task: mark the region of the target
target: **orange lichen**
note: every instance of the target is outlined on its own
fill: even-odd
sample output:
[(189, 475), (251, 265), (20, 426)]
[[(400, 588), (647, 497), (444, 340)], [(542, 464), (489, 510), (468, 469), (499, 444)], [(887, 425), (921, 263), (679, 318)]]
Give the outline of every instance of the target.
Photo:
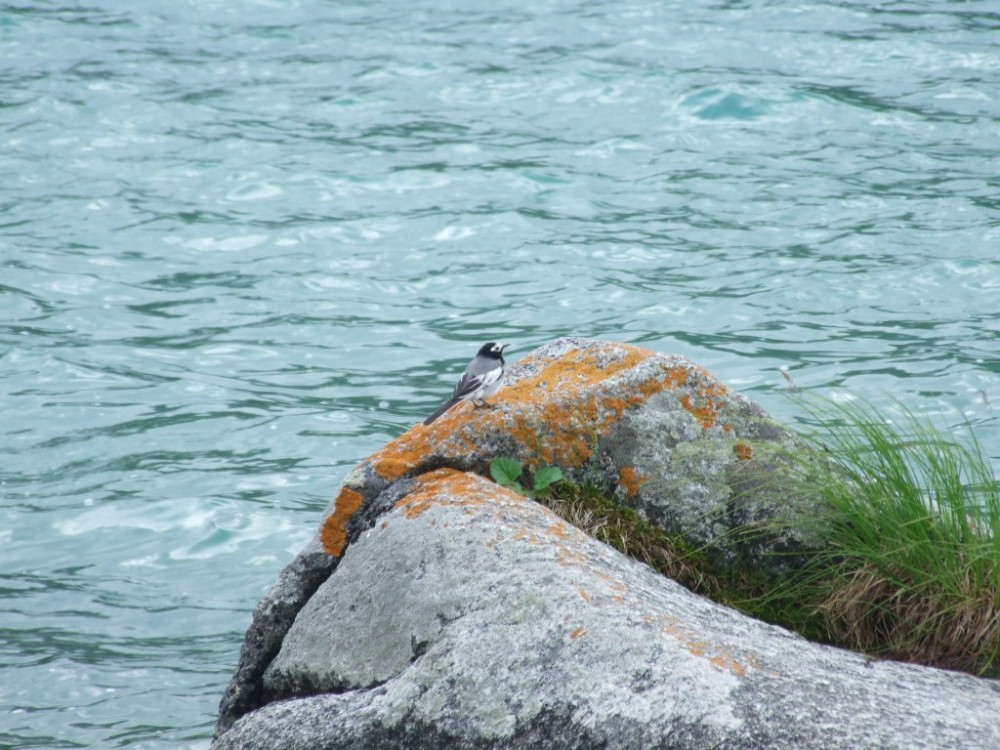
[(573, 630), (570, 634), (570, 639), (575, 640), (581, 636), (586, 634), (586, 628), (581, 626)]
[(336, 499), (333, 513), (325, 519), (320, 531), (320, 537), (324, 550), (329, 554), (339, 557), (343, 551), (347, 541), (346, 530), (347, 523), (360, 507), (364, 499), (361, 493), (345, 487), (341, 491)]
[(555, 562), (560, 565), (566, 567), (585, 567), (588, 561), (585, 555), (578, 549), (567, 547), (569, 546), (561, 545), (555, 548), (554, 557)]
[(619, 472), (619, 485), (625, 490), (627, 497), (631, 498), (635, 496), (646, 479), (635, 466), (625, 466)]
[[(685, 368), (674, 368), (661, 383), (653, 379), (639, 385), (628, 397), (612, 396), (602, 382), (638, 365), (652, 355), (651, 351), (620, 344), (612, 354), (605, 348), (597, 350), (572, 350), (556, 360), (544, 364), (536, 374), (504, 388), (497, 397), (509, 407), (505, 410), (475, 409), (470, 405), (460, 404), (429, 427), (418, 426), (386, 445), (369, 458), (369, 465), (382, 478), (393, 480), (415, 471), (443, 434), (447, 437), (449, 453), (474, 453), (483, 428), (492, 427), (508, 433), (523, 445), (537, 448), (543, 463), (580, 466), (591, 455), (593, 432), (622, 410), (641, 403), (665, 387), (675, 387), (688, 379)], [(472, 422), (476, 429), (462, 429)]]
[[(390, 481), (419, 471), (422, 462), (434, 453), (449, 455), (477, 455), (484, 431), (506, 434), (527, 451), (536, 453), (539, 464), (573, 467), (582, 465), (592, 456), (595, 435), (601, 433), (623, 412), (641, 404), (659, 392), (685, 389), (679, 396), (682, 406), (695, 416), (705, 429), (711, 429), (729, 391), (702, 368), (687, 363), (661, 369), (649, 368), (649, 376), (627, 386), (622, 382), (626, 374), (653, 356), (653, 352), (633, 346), (617, 344), (594, 349), (572, 349), (555, 360), (540, 362), (538, 372), (504, 388), (494, 401), (503, 403), (504, 409), (475, 409), (469, 404), (458, 405), (429, 427), (417, 426), (380, 449), (368, 459), (368, 465), (379, 476)], [(625, 486), (638, 489), (628, 476)]]
[(604, 429), (624, 411), (643, 403), (656, 393), (685, 386), (693, 368), (679, 365), (633, 385), (627, 395), (620, 395), (624, 388), (605, 384), (609, 380), (638, 366), (652, 356), (653, 352), (628, 345), (618, 345), (612, 357), (607, 350), (573, 350), (544, 368), (534, 376), (522, 380), (502, 392), (503, 399), (515, 407), (514, 425), (507, 428), (514, 438), (528, 445), (537, 444), (541, 462), (578, 467), (592, 456), (594, 435)]
[(665, 615), (660, 615), (661, 629), (684, 645), (688, 652), (693, 656), (707, 659), (712, 666), (720, 670), (727, 671), (737, 677), (743, 677), (746, 673), (746, 668), (728, 648), (702, 640), (694, 636), (690, 629), (673, 617)]
[(527, 445), (537, 445), (541, 461), (547, 464), (578, 466), (591, 457), (593, 433), (613, 418), (615, 413), (642, 402), (662, 387), (650, 380), (627, 397), (613, 396), (602, 383), (640, 364), (653, 353), (631, 346), (620, 346), (612, 357), (607, 350), (573, 350), (545, 366), (535, 375), (521, 380), (501, 392), (504, 401), (514, 407), (515, 423), (507, 428), (515, 439)]
[(568, 524), (561, 521), (549, 525), (546, 530), (549, 535), (560, 539), (564, 539), (568, 536), (570, 528)]
[(738, 677), (743, 677), (746, 673), (746, 668), (736, 660), (730, 657), (725, 657), (717, 655), (709, 658), (709, 662), (715, 667), (721, 671), (728, 671), (732, 674)]
[(420, 460), (427, 456), (431, 448), (430, 435), (435, 434), (428, 429), (418, 426), (388, 443), (369, 457), (368, 461), (375, 473), (388, 480), (394, 480), (404, 476), (419, 466)]
[[(704, 376), (704, 381), (695, 387), (693, 396), (686, 394), (680, 396), (681, 405), (699, 421), (705, 430), (713, 429), (718, 412), (725, 406), (724, 398), (728, 395), (729, 391), (725, 385), (717, 381), (707, 372), (698, 368)], [(728, 432), (727, 428), (732, 429), (727, 425), (723, 425), (723, 430)]]
[[(501, 487), (477, 475), (446, 468), (442, 468), (418, 477), (414, 489), (395, 504), (394, 508), (400, 510), (407, 519), (416, 519), (434, 507), (442, 506), (459, 507), (482, 512), (483, 508), (494, 510), (510, 503), (523, 504), (528, 501), (523, 496)], [(584, 536), (573, 527), (560, 519), (553, 519), (549, 513), (538, 508), (538, 513), (551, 521), (545, 525), (531, 525), (514, 527), (505, 541), (522, 543), (553, 550), (553, 558), (556, 563), (580, 567), (587, 565), (587, 559), (575, 545)], [(492, 549), (499, 540), (491, 540), (486, 546)], [(589, 602), (589, 595), (581, 590), (579, 595)]]
[(434, 504), (446, 502), (452, 505), (477, 506), (494, 500), (497, 492), (506, 492), (513, 498), (519, 498), (516, 494), (485, 480), (477, 475), (450, 469), (439, 469), (420, 477), (414, 490), (396, 503), (394, 507), (403, 510), (404, 515), (410, 519), (416, 518), (431, 508)]
[(751, 459), (753, 454), (753, 450), (751, 446), (745, 442), (739, 441), (734, 446), (734, 452), (740, 461), (747, 461)]

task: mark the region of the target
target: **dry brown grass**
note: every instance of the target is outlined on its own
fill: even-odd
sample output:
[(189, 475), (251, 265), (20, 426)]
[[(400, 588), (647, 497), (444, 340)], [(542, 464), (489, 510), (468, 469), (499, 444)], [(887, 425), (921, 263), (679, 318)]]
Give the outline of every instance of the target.
[(816, 609), (823, 618), (832, 640), (865, 653), (905, 661), (977, 673), (993, 662), (1000, 638), (1000, 611), (994, 606), (998, 592), (980, 588), (970, 577), (964, 590), (944, 593), (938, 590), (921, 590), (899, 585), (899, 576), (886, 576), (871, 565), (865, 565), (842, 576), (835, 587), (831, 587)]
[(593, 491), (563, 482), (557, 490), (537, 500), (569, 523), (623, 553), (648, 565), (660, 573), (680, 583), (694, 592), (719, 599), (723, 586), (720, 579), (709, 572), (701, 555), (694, 551), (681, 540), (646, 522), (632, 509), (617, 504)]

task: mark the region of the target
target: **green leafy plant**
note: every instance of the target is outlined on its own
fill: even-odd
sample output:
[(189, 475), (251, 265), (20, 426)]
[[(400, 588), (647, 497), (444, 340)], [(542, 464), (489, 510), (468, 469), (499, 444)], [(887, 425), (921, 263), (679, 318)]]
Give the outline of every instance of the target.
[(500, 485), (514, 490), (531, 498), (541, 497), (549, 492), (553, 484), (564, 479), (560, 467), (550, 466), (544, 467), (535, 472), (532, 485), (526, 488), (521, 481), (523, 466), (519, 461), (506, 457), (500, 457), (493, 460), (490, 465), (490, 472), (493, 479)]

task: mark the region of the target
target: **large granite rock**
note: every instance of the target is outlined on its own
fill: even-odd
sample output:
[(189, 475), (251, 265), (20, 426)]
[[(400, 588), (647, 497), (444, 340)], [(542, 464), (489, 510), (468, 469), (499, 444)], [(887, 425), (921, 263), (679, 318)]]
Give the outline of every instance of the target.
[[(493, 411), (461, 405), (430, 427), (417, 426), (362, 463), (348, 477), (313, 543), (288, 567), (256, 611), (234, 679), (223, 700), (214, 748), (815, 748), (1000, 748), (1000, 692), (994, 682), (933, 669), (883, 662), (815, 644), (700, 598), (564, 523), (545, 509), (478, 476), (494, 456), (509, 455), (530, 464), (559, 464), (568, 474), (596, 479), (655, 521), (715, 546), (722, 562), (755, 559), (759, 551), (733, 531), (787, 510), (773, 476), (792, 437), (753, 405), (686, 360), (621, 345), (566, 339), (543, 348), (515, 368)], [(778, 545), (801, 545), (793, 536)]]
[[(470, 403), (459, 405), (429, 427), (414, 427), (357, 466), (349, 476), (322, 528), (325, 549), (338, 556), (350, 539), (385, 509), (375, 498), (398, 481), (443, 466), (488, 475), (488, 463), (497, 456), (513, 457), (530, 467), (557, 465), (572, 479), (597, 483), (661, 527), (685, 534), (693, 543), (716, 551), (721, 564), (752, 561), (773, 564), (758, 554), (761, 545), (772, 549), (776, 541), (760, 533), (760, 528), (790, 505), (774, 472), (797, 439), (750, 400), (731, 391), (704, 369), (682, 357), (662, 354), (627, 345), (567, 337), (543, 347), (510, 368), (494, 409), (474, 409)], [(780, 539), (780, 543), (794, 550), (803, 539)]]

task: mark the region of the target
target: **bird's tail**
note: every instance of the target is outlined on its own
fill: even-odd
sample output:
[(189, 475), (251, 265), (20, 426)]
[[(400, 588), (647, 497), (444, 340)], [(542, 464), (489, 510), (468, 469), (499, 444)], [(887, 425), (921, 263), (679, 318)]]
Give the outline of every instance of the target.
[(429, 425), (448, 410), (461, 401), (461, 399), (450, 399), (445, 402), (427, 418), (423, 422), (424, 425)]

